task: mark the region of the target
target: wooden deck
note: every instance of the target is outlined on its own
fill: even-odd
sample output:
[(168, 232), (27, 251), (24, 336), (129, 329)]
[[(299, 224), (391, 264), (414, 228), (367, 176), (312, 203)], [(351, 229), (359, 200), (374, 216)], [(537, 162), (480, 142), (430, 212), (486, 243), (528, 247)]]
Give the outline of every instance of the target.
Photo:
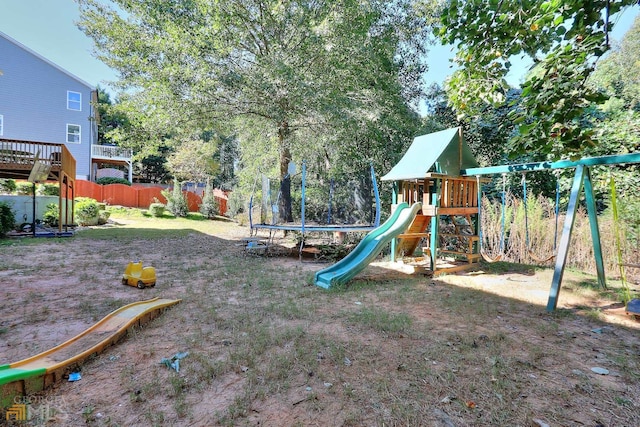
[(60, 188), (59, 203), (59, 230), (73, 224), (73, 205), (70, 211), (66, 209), (63, 213), (63, 200), (73, 200), (75, 196), (76, 160), (64, 144), (5, 139), (0, 138), (0, 178), (19, 180), (28, 180), (33, 169), (37, 162), (49, 172), (44, 181), (54, 181), (59, 183)]
[(0, 178), (24, 179), (28, 179), (30, 173), (34, 166), (37, 157), (39, 162), (51, 167), (47, 181), (60, 181), (61, 175), (66, 175), (74, 179), (76, 175), (76, 164), (75, 160), (64, 144), (60, 144), (4, 139), (0, 139)]

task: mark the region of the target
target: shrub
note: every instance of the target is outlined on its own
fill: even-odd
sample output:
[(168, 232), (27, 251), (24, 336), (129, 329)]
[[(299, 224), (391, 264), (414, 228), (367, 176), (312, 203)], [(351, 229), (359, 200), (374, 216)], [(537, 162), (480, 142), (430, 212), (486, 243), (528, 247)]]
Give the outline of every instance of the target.
[(4, 236), (8, 232), (15, 228), (15, 215), (10, 205), (6, 202), (0, 201), (0, 236)]
[(219, 203), (217, 199), (214, 195), (212, 185), (208, 182), (206, 187), (204, 196), (201, 204), (199, 208), (200, 213), (206, 217), (211, 219), (212, 218), (219, 214), (220, 208)]
[(174, 215), (177, 217), (186, 217), (188, 213), (188, 205), (186, 197), (183, 193), (181, 189), (182, 185), (179, 181), (175, 180), (174, 182), (174, 186), (172, 191), (166, 190), (161, 191), (161, 194), (166, 198), (167, 202), (166, 208)]
[(165, 205), (161, 203), (157, 202), (150, 204), (149, 209), (149, 213), (154, 217), (162, 217), (165, 211)]
[(47, 204), (46, 209), (43, 215), (43, 222), (48, 225), (54, 227), (58, 226), (59, 220), (59, 206), (55, 203), (51, 203)]
[(131, 184), (128, 180), (123, 178), (109, 177), (104, 177), (96, 180), (96, 183), (101, 185), (116, 184), (122, 184), (131, 186)]
[(76, 199), (75, 210), (75, 216), (79, 224), (85, 226), (98, 224), (100, 210), (99, 209), (98, 204), (95, 199), (81, 197)]
[(10, 194), (14, 192), (16, 189), (16, 182), (12, 179), (0, 179), (0, 193)]
[(103, 210), (99, 210), (98, 221), (98, 225), (103, 225), (107, 223), (111, 213), (109, 211)]
[(227, 204), (227, 215), (233, 218), (244, 211), (244, 199), (240, 191), (233, 191), (230, 195)]
[(33, 184), (30, 182), (22, 181), (16, 183), (16, 193), (20, 195), (32, 195), (33, 193)]
[(58, 184), (46, 184), (46, 183), (37, 186), (37, 194), (40, 195), (59, 196), (60, 192)]

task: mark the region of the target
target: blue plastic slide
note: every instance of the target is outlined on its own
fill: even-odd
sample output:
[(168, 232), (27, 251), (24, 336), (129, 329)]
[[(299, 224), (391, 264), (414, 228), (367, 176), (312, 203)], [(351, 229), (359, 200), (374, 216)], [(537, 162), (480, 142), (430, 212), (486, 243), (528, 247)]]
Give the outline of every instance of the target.
[(405, 231), (411, 224), (415, 216), (422, 206), (419, 202), (410, 207), (407, 203), (401, 203), (397, 207), (393, 214), (381, 225), (367, 234), (363, 240), (344, 258), (335, 264), (315, 273), (315, 285), (328, 289), (333, 285), (343, 284), (349, 281), (375, 259), (382, 249), (394, 238)]

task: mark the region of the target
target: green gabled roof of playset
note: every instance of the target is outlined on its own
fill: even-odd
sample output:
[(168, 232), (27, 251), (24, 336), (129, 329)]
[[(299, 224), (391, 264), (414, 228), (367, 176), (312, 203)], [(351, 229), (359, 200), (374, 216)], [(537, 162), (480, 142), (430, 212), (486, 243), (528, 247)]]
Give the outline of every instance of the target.
[(478, 167), (478, 163), (474, 157), (469, 147), (464, 140), (460, 128), (456, 127), (425, 135), (414, 138), (413, 142), (400, 161), (381, 179), (387, 181), (422, 179), (430, 172), (440, 173), (452, 176), (459, 176), (461, 170), (473, 167)]

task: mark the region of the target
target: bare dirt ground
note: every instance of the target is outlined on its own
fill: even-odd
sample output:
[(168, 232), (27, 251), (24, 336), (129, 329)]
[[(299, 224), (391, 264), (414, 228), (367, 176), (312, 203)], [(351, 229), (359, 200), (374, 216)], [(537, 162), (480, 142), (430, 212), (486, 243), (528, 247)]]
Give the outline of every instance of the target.
[[(344, 289), (326, 291), (311, 285), (313, 273), (328, 265), (289, 257), (247, 256), (238, 239), (248, 236), (248, 230), (232, 223), (213, 224), (210, 230), (172, 230), (151, 234), (135, 220), (115, 219), (115, 235), (86, 229), (67, 239), (24, 239), (0, 245), (0, 366), (40, 353), (78, 334), (121, 305), (152, 297), (179, 298), (182, 302), (82, 366), (81, 381), (60, 383), (37, 398), (51, 402), (58, 412), (46, 425), (79, 426), (211, 426), (217, 425), (316, 426), (640, 426), (639, 323), (625, 314), (622, 306), (596, 290), (594, 277), (567, 271), (556, 313), (545, 311), (552, 271), (523, 266), (483, 266), (483, 270), (435, 278), (407, 274), (406, 268), (383, 261), (372, 264)], [(119, 284), (126, 263), (137, 260), (157, 268), (158, 286), (142, 290)], [(159, 362), (179, 352), (188, 352), (178, 373)], [(597, 374), (591, 368), (606, 368), (607, 375)]]

